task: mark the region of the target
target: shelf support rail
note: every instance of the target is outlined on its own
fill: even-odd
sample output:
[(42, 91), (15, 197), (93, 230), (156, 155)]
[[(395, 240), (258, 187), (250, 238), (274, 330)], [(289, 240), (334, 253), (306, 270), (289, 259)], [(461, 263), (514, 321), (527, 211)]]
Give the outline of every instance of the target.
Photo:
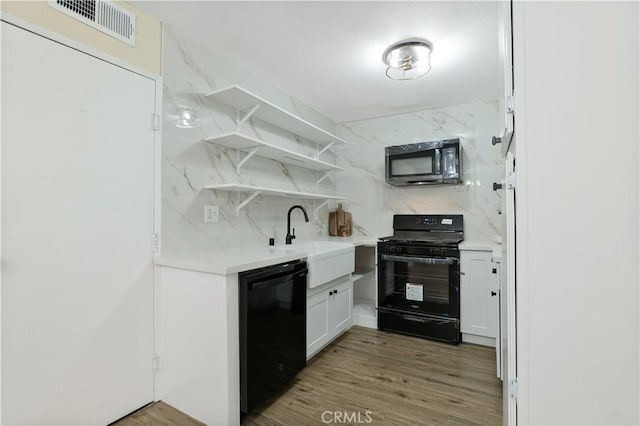
[(262, 104), (256, 104), (250, 111), (246, 113), (242, 119), (239, 119), (240, 112), (238, 109), (237, 116), (238, 117), (236, 126), (238, 132), (240, 131), (240, 127), (255, 113)]
[(316, 157), (316, 159), (319, 159), (321, 155), (333, 146), (336, 142), (335, 140), (326, 145), (322, 150), (321, 149), (318, 153)]
[(255, 191), (245, 198), (245, 200), (236, 205), (236, 215), (239, 215), (240, 210), (244, 207), (250, 202), (257, 196), (262, 192), (260, 191)]
[(242, 160), (239, 159), (240, 155), (240, 150), (238, 150), (238, 160), (237, 164), (236, 169), (238, 176), (240, 173), (241, 167), (253, 156), (259, 151), (261, 147), (260, 148), (259, 146), (254, 148), (250, 151), (247, 154)]
[(319, 210), (326, 205), (328, 205), (328, 204), (330, 200), (328, 199), (324, 201), (319, 205), (319, 206), (314, 209), (313, 214), (314, 220), (318, 220), (319, 216)]
[(335, 170), (330, 170), (326, 172), (322, 175), (322, 176), (318, 178), (317, 182), (318, 184), (320, 183), (328, 177)]

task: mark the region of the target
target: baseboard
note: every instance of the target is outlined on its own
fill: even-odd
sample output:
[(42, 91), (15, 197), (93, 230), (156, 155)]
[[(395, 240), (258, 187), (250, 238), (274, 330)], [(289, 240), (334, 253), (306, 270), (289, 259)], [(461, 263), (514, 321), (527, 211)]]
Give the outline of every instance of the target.
[(485, 346), (491, 347), (495, 347), (495, 338), (492, 338), (470, 334), (462, 333), (462, 341), (466, 343), (470, 343)]

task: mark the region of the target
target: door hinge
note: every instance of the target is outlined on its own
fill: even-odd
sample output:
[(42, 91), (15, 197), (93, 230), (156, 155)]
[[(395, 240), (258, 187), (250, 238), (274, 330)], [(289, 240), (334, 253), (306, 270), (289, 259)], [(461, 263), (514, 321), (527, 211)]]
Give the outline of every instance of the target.
[(158, 358), (157, 354), (153, 354), (152, 359), (152, 371), (153, 373), (157, 373), (158, 371)]
[(515, 189), (516, 185), (516, 173), (512, 171), (510, 172), (508, 172), (506, 178), (506, 183), (507, 189)]
[(514, 380), (509, 381), (508, 391), (511, 398), (517, 399), (518, 395), (518, 383), (517, 378), (513, 379)]
[(157, 131), (160, 130), (160, 117), (158, 114), (152, 113), (151, 118), (151, 126), (153, 131)]
[(505, 99), (505, 108), (507, 113), (510, 114), (514, 114), (515, 110), (515, 101), (514, 96), (506, 96)]
[(158, 253), (159, 251), (159, 238), (158, 234), (154, 234), (156, 233), (152, 234), (151, 248), (153, 253)]

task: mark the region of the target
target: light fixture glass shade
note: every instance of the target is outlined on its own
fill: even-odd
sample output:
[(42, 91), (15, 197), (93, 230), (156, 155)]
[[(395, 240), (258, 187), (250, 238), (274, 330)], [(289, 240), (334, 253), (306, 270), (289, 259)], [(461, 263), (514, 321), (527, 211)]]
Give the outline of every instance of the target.
[(383, 55), (383, 62), (387, 65), (386, 74), (389, 78), (397, 80), (404, 80), (415, 79), (424, 76), (431, 70), (430, 57), (432, 46), (428, 41), (420, 39), (411, 39), (399, 42), (392, 45), (386, 49)]
[(186, 108), (181, 111), (176, 123), (176, 126), (180, 128), (195, 128), (200, 127), (200, 121), (197, 116), (194, 110), (190, 108)]

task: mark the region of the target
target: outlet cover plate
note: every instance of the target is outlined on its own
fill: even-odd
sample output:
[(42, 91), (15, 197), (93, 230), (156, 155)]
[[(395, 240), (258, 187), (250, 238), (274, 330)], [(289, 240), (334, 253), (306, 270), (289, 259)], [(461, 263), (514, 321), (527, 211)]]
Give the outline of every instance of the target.
[(219, 222), (219, 207), (214, 205), (206, 205), (204, 209), (204, 222), (207, 223), (215, 223)]

